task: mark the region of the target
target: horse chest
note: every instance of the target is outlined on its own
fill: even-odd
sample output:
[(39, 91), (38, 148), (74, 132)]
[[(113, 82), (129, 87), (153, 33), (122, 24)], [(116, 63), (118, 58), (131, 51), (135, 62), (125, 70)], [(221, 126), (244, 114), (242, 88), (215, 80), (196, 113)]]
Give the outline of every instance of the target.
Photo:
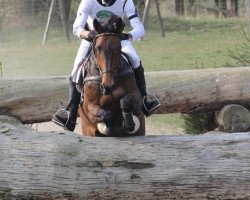
[(100, 102), (99, 102), (101, 106), (105, 107), (114, 105), (115, 101), (114, 103), (114, 99), (112, 95), (105, 95), (100, 98)]

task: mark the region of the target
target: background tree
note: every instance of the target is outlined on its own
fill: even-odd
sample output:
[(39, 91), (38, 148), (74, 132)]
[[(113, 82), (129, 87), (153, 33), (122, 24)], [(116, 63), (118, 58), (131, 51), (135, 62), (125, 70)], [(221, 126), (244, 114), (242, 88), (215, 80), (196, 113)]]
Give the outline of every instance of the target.
[(184, 0), (175, 0), (175, 11), (178, 16), (183, 15), (185, 15), (185, 5)]
[(246, 15), (248, 22), (248, 30), (250, 33), (250, 0), (246, 0)]
[(219, 8), (220, 14), (219, 16), (229, 17), (233, 17), (238, 16), (238, 12), (239, 6), (238, 0), (215, 0), (215, 3), (218, 8)]
[(227, 17), (233, 17), (238, 16), (238, 0), (227, 0)]

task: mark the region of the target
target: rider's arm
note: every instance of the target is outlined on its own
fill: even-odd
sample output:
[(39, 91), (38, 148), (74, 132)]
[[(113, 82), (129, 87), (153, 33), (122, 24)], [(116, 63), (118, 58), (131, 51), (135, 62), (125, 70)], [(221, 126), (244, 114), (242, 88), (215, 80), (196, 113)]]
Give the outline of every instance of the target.
[(142, 23), (139, 18), (137, 11), (134, 5), (133, 0), (127, 0), (126, 5), (125, 3), (124, 11), (126, 15), (130, 22), (132, 29), (129, 33), (132, 37), (132, 41), (138, 40), (140, 38), (144, 36), (145, 32), (144, 27)]
[(85, 30), (85, 26), (87, 22), (88, 17), (90, 12), (89, 9), (91, 5), (90, 6), (91, 1), (87, 0), (82, 0), (80, 4), (77, 12), (77, 16), (74, 22), (73, 27), (73, 33), (74, 35), (83, 39), (89, 38), (88, 37), (89, 31)]

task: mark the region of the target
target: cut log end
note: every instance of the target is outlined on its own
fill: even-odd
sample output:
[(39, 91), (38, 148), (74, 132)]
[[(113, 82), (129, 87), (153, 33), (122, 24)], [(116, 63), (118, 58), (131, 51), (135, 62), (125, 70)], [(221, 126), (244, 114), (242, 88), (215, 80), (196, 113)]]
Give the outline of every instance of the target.
[(248, 130), (250, 126), (250, 113), (248, 109), (240, 105), (234, 104), (230, 104), (232, 105), (227, 105), (222, 108), (216, 115), (216, 120), (219, 126), (218, 125), (219, 130), (223, 131), (232, 132), (243, 132)]

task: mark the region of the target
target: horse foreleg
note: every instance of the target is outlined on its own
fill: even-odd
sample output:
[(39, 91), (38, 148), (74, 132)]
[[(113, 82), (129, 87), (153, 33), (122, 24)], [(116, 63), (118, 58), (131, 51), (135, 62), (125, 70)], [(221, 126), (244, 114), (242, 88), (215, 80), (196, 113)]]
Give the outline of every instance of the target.
[(120, 99), (120, 104), (122, 112), (124, 122), (123, 126), (124, 128), (127, 132), (131, 132), (134, 131), (135, 125), (135, 123), (133, 119), (133, 107), (132, 103), (133, 103), (131, 95), (126, 95)]
[(114, 120), (114, 118), (111, 112), (107, 110), (103, 109), (98, 105), (94, 104), (89, 104), (88, 107), (87, 111), (89, 120), (94, 124), (98, 125), (98, 123), (104, 123), (106, 125), (106, 129), (105, 134), (108, 134), (106, 135), (111, 136), (113, 132)]

